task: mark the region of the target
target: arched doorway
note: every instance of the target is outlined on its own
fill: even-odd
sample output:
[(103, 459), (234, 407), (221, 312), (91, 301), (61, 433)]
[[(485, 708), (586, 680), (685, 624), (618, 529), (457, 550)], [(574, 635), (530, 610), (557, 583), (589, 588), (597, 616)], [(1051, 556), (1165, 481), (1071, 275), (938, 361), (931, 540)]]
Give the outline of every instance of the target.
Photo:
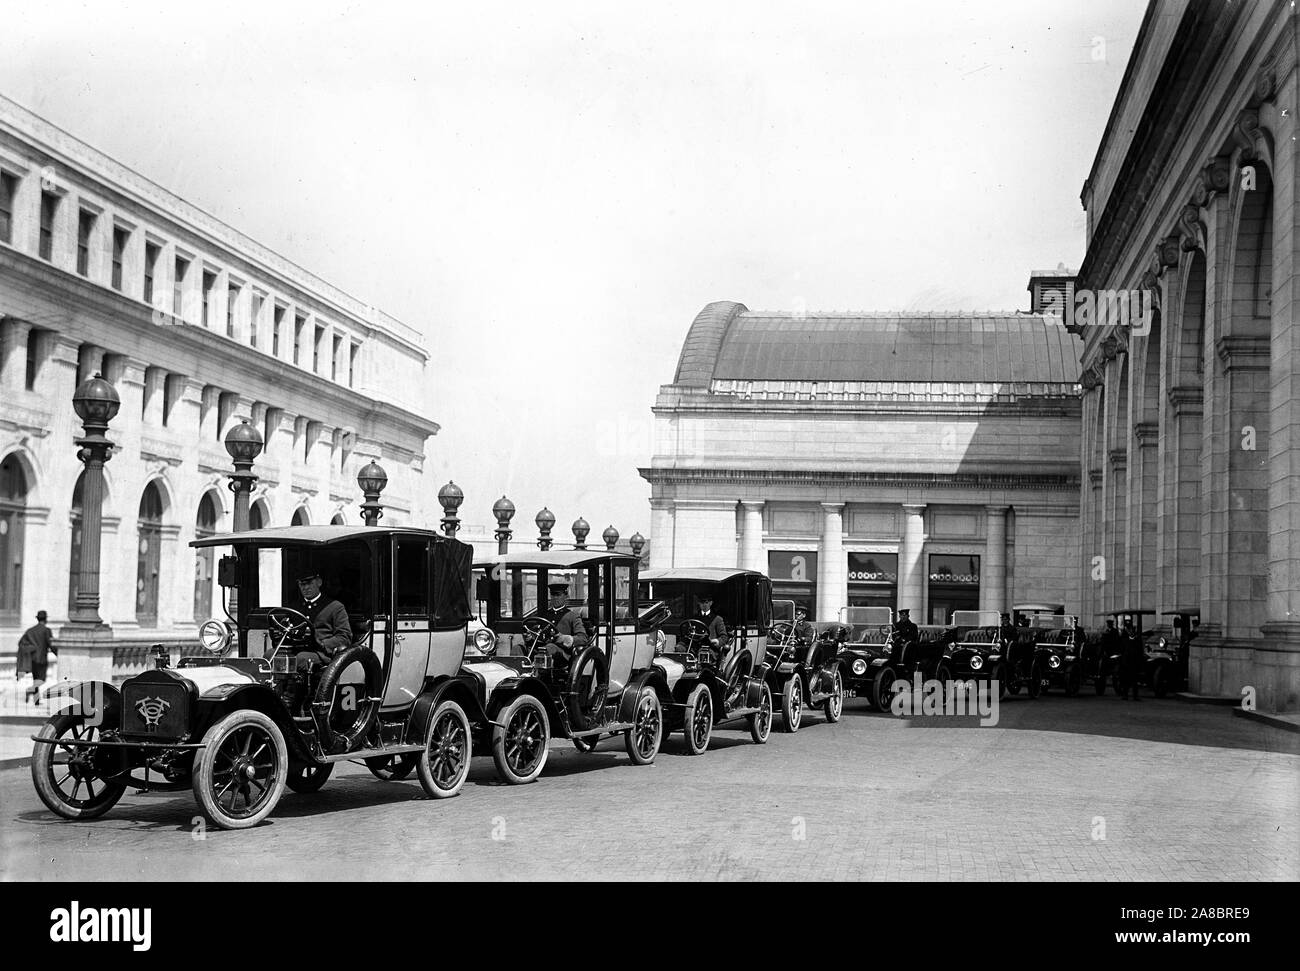
[(28, 482), (17, 456), (11, 454), (0, 461), (0, 624), (17, 624), (21, 618), (22, 570), (24, 555), (24, 533)]
[(138, 512), (137, 573), (135, 608), (137, 623), (142, 627), (156, 627), (158, 618), (159, 585), (162, 535), (163, 501), (157, 486), (151, 482), (144, 488)]
[[(204, 547), (196, 550), (196, 569), (194, 591), (194, 619), (198, 622), (206, 621), (212, 614), (214, 567), (215, 561), (215, 547)], [(210, 490), (200, 500), (196, 522), (195, 537), (200, 539), (214, 534), (217, 530), (219, 510)]]

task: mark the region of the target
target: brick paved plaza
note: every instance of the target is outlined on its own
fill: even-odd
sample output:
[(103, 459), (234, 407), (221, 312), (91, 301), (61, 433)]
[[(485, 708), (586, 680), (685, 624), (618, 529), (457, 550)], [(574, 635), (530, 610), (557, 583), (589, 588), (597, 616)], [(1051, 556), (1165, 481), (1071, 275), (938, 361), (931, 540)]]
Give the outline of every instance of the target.
[(271, 822), (253, 831), (192, 833), (199, 812), (189, 794), (127, 795), (107, 817), (88, 823), (60, 823), (38, 803), (26, 767), (0, 771), (0, 873), (6, 879), (587, 879), (903, 879), (1296, 880), (1300, 875), (1300, 735), (1236, 717), (1224, 708), (1165, 701), (1055, 697), (1004, 703), (997, 728), (957, 727), (934, 718), (927, 724), (869, 712), (861, 701), (850, 701), (838, 726), (813, 719), (794, 737), (774, 733), (767, 747), (753, 746), (743, 731), (720, 732), (706, 757), (690, 758), (675, 738), (651, 768), (632, 767), (619, 741), (607, 741), (591, 756), (556, 743), (545, 777), (533, 786), (498, 786), (490, 759), (479, 759), (461, 796), (439, 804), (425, 800), (417, 782), (381, 783), (360, 766), (346, 765), (315, 797), (287, 793)]

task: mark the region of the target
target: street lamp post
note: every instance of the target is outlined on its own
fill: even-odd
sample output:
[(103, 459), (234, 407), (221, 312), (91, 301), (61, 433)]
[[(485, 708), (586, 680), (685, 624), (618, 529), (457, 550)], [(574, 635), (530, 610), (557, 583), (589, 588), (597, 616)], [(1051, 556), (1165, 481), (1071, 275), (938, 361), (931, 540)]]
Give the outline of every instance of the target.
[(545, 506), (534, 518), (539, 531), (538, 548), (543, 551), (548, 551), (552, 548), (551, 529), (555, 526), (556, 516)]
[[(224, 442), (227, 451), (232, 458), (235, 471), (229, 474), (229, 487), (234, 495), (233, 528), (236, 533), (249, 529), (249, 515), (250, 495), (257, 476), (251, 472), (254, 461), (262, 451), (263, 441), (261, 434), (245, 419), (240, 424), (232, 426), (225, 437)], [(238, 589), (231, 587), (229, 595), (229, 613), (238, 619)]]
[(510, 523), (516, 511), (516, 507), (504, 494), (493, 506), (492, 510), (497, 521), (498, 527), (495, 533), (495, 537), (498, 542), (498, 552), (503, 555), (508, 553), (509, 544), (512, 534)]
[(233, 529), (236, 533), (249, 529), (250, 500), (251, 492), (258, 477), (251, 471), (255, 460), (263, 450), (263, 437), (245, 418), (241, 423), (232, 427), (225, 437), (224, 444), (233, 461), (235, 471), (228, 474), (230, 479), (229, 486), (234, 495)]
[(77, 564), (78, 586), (67, 624), (59, 629), (58, 642), (61, 678), (74, 681), (112, 681), (113, 640), (111, 628), (100, 616), (99, 584), (104, 486), (103, 466), (111, 456), (113, 444), (106, 436), (109, 424), (119, 410), (120, 398), (112, 385), (97, 373), (77, 387), (72, 400), (73, 407), (84, 428), (85, 435), (75, 440), (78, 458), (85, 466), (82, 490), (82, 535)]
[(629, 539), (629, 545), (634, 556), (640, 557), (645, 544), (645, 537), (636, 531)]
[(384, 511), (378, 500), (388, 481), (385, 470), (373, 459), (357, 473), (357, 482), (362, 491), (364, 500), (361, 506), (361, 513), (366, 526), (376, 526)]
[(575, 539), (575, 549), (580, 550), (586, 550), (586, 539), (590, 530), (589, 524), (581, 516), (572, 524), (571, 529)]
[(104, 481), (103, 466), (111, 457), (113, 444), (105, 435), (109, 424), (119, 410), (120, 398), (112, 385), (97, 373), (77, 387), (73, 397), (73, 407), (85, 430), (84, 436), (74, 441), (79, 446), (78, 457), (85, 467), (83, 486), (82, 535), (78, 567), (78, 588), (68, 623), (85, 628), (108, 629), (99, 613), (99, 584)]
[(453, 479), (440, 489), (437, 496), (444, 513), (441, 523), (442, 529), (447, 536), (454, 538), (459, 528), (460, 523), (457, 511), (464, 499), (464, 494), (460, 487), (456, 486)]
[(610, 524), (603, 532), (602, 537), (605, 542), (607, 551), (614, 551), (620, 535), (617, 529)]

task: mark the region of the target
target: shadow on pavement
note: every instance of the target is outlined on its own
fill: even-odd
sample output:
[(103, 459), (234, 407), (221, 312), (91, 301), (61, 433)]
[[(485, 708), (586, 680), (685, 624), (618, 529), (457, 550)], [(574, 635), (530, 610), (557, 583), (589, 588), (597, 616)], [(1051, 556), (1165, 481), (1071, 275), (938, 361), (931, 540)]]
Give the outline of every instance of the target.
[[(1089, 737), (1127, 738), (1133, 740), (1300, 755), (1300, 735), (1234, 716), (1230, 707), (1192, 704), (1174, 699), (1156, 699), (1149, 696), (1136, 703), (1110, 694), (1099, 697), (1091, 693), (1070, 697), (1060, 694), (1047, 694), (1033, 700), (1022, 694), (999, 702), (998, 723), (981, 730), (1020, 730), (1057, 732)], [(842, 713), (845, 719), (905, 720), (910, 728), (978, 727), (978, 718), (971, 716), (899, 716), (869, 708), (863, 699), (847, 699)]]

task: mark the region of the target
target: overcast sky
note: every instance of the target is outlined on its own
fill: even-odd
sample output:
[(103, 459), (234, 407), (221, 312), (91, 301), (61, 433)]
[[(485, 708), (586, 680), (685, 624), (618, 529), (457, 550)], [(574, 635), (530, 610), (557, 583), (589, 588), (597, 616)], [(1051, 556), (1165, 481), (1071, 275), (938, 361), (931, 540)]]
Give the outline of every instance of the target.
[(436, 4), (278, 3), (4, 3), (0, 24), (0, 92), (340, 287), (423, 330), (433, 354), (428, 412), (443, 426), (431, 449), (437, 483), (453, 477), (466, 491), (463, 519), (484, 523), (503, 491), (518, 504), (521, 533), (544, 503), (564, 527), (580, 514), (594, 527), (649, 534), (648, 484), (637, 475), (652, 450), (650, 410), (659, 386), (671, 381), (686, 328), (705, 302), (732, 298), (756, 310), (1027, 309), (1029, 270), (1080, 263), (1085, 243), (1079, 197), (1144, 12), (1139, 0), (877, 3)]

